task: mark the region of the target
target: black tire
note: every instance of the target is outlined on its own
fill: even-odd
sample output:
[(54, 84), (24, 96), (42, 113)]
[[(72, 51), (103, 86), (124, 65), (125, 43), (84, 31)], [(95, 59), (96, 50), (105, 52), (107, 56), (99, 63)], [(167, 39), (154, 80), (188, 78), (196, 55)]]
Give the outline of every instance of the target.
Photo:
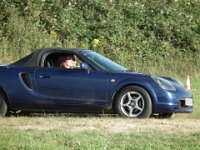
[(173, 113), (159, 113), (157, 117), (157, 118), (166, 119), (171, 118), (173, 115)]
[(114, 105), (116, 113), (118, 113), (120, 116), (132, 118), (147, 118), (151, 115), (152, 111), (152, 103), (151, 98), (148, 92), (143, 88), (139, 86), (128, 86), (121, 90), (116, 97)]
[(21, 116), (31, 116), (31, 112), (23, 111), (18, 114)]
[(7, 105), (5, 96), (3, 95), (1, 91), (0, 92), (0, 116), (4, 116), (3, 117), (7, 115), (8, 113), (8, 105)]

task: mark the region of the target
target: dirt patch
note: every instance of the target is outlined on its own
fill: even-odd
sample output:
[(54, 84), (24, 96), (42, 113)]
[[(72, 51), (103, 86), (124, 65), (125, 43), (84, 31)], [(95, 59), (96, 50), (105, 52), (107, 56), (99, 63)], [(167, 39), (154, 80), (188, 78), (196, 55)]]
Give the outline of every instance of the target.
[(12, 128), (22, 130), (43, 130), (64, 129), (70, 132), (78, 132), (91, 130), (95, 130), (100, 132), (115, 133), (125, 133), (145, 131), (156, 131), (154, 130), (160, 131), (188, 133), (193, 133), (200, 132), (200, 120), (196, 119), (160, 119), (126, 119), (114, 117), (78, 117), (12, 117), (8, 118), (0, 118), (1, 129), (2, 128)]

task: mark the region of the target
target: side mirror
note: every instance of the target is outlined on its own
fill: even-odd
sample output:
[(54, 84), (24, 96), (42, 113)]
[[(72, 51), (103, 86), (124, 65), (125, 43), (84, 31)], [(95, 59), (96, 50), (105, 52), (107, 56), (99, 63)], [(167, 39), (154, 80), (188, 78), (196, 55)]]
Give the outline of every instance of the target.
[(89, 70), (89, 65), (87, 63), (81, 62), (80, 64), (80, 68), (85, 70)]

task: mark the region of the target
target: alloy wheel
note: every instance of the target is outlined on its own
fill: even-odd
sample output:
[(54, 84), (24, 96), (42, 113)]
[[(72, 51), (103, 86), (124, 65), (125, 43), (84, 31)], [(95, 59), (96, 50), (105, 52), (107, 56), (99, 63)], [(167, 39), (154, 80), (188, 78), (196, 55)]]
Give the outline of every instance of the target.
[(124, 114), (129, 117), (136, 117), (141, 114), (144, 109), (144, 100), (143, 96), (139, 93), (135, 91), (131, 91), (126, 93), (122, 96), (121, 100), (120, 105), (121, 103), (121, 109)]

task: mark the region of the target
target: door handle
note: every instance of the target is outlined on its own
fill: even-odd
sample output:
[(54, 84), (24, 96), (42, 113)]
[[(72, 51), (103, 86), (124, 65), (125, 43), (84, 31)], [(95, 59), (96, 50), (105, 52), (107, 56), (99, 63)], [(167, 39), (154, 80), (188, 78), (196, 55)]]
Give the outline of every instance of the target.
[(44, 75), (41, 75), (38, 77), (43, 78), (50, 78), (50, 75), (46, 74), (42, 74)]

